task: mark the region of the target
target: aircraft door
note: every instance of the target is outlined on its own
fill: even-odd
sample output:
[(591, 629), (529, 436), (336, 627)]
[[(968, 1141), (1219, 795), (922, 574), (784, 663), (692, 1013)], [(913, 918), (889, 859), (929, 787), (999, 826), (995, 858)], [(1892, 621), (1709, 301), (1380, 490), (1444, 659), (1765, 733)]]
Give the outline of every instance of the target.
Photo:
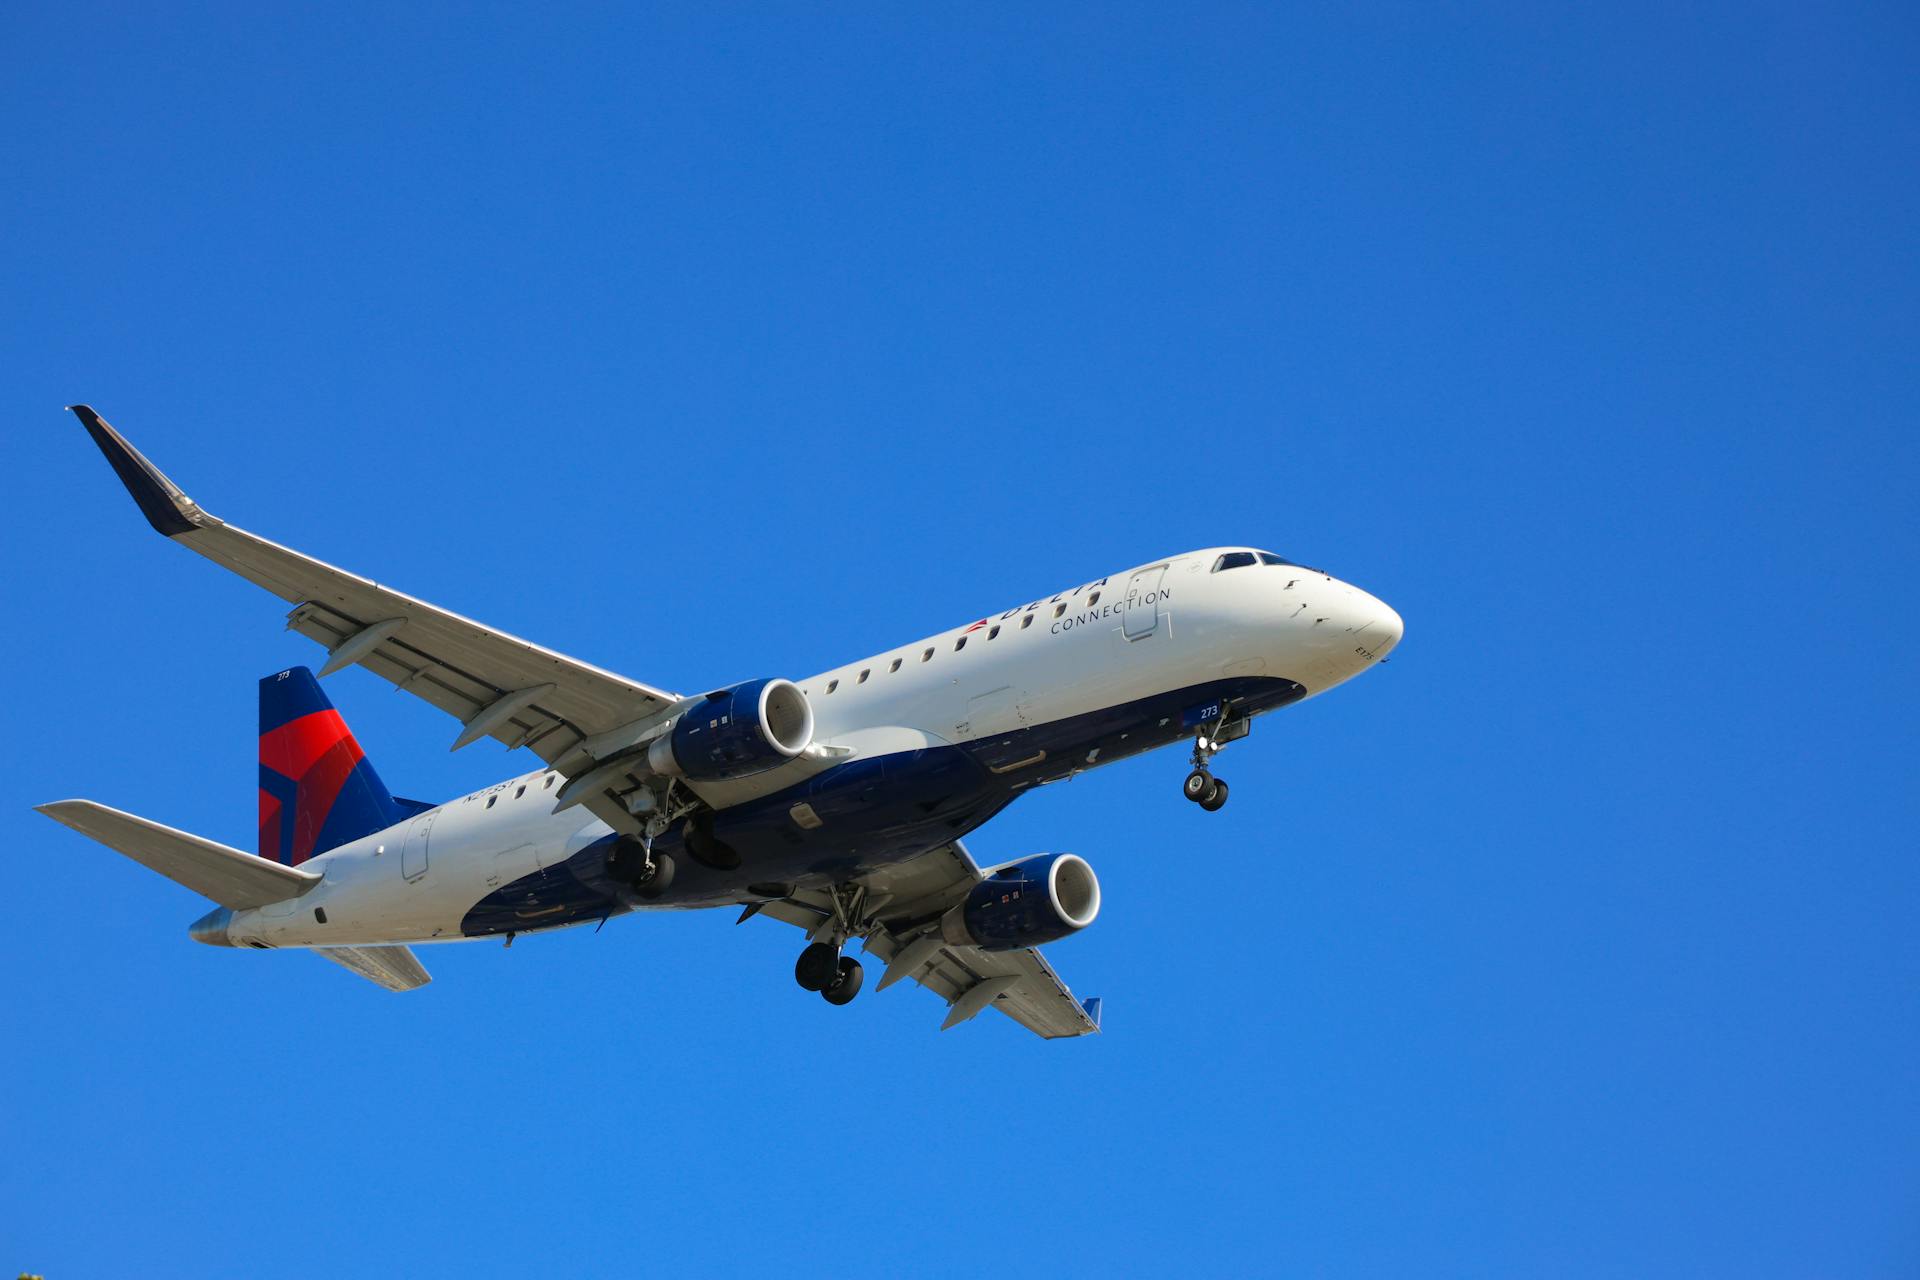
[(1168, 565), (1161, 564), (1136, 571), (1129, 579), (1125, 593), (1122, 623), (1123, 637), (1130, 642), (1145, 639), (1156, 633), (1160, 624), (1162, 584)]
[(428, 868), (428, 850), (430, 835), (436, 814), (430, 811), (414, 820), (407, 833), (403, 847), (401, 858), (403, 878), (409, 881), (416, 880), (425, 874)]

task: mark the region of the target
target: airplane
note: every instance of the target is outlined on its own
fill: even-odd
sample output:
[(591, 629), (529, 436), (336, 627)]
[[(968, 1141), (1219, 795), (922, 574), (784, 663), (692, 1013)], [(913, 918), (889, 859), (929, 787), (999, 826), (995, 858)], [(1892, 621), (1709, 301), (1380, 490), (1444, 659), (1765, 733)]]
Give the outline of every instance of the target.
[(1047, 1039), (1098, 1032), (1102, 1002), (1076, 999), (1038, 949), (1093, 924), (1102, 899), (1094, 869), (1077, 854), (1053, 851), (981, 868), (960, 840), (1030, 790), (1149, 750), (1190, 743), (1182, 794), (1202, 811), (1218, 811), (1230, 792), (1210, 763), (1261, 715), (1318, 695), (1385, 660), (1404, 632), (1400, 615), (1369, 592), (1269, 552), (1234, 546), (1188, 551), (1107, 575), (801, 680), (761, 677), (691, 694), (670, 693), (509, 635), (245, 532), (204, 511), (87, 405), (73, 411), (156, 531), (291, 603), (287, 627), (325, 646), (320, 678), (356, 664), (459, 719), (455, 751), (485, 738), (531, 752), (543, 766), (441, 805), (393, 796), (309, 668), (284, 669), (259, 681), (259, 844), (252, 854), (83, 799), (41, 805), (39, 811), (218, 903), (189, 927), (191, 939), (223, 948), (305, 948), (391, 991), (430, 982), (412, 944), (519, 936), (649, 911), (731, 907), (804, 929), (794, 980), (835, 1006), (850, 1003), (865, 980), (849, 942), (885, 966), (878, 990), (910, 978), (946, 1002), (945, 1030), (993, 1008)]

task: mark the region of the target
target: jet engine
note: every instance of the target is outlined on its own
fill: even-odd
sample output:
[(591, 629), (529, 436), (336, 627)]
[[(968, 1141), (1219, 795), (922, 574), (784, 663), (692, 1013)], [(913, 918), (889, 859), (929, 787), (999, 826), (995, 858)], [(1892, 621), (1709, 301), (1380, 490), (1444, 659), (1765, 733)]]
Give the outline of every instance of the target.
[(699, 781), (719, 781), (763, 772), (799, 755), (813, 741), (814, 721), (811, 706), (801, 689), (789, 680), (773, 678), (746, 682), (715, 691), (679, 716), (669, 732), (656, 739), (648, 749), (648, 765), (654, 772)]
[(1092, 923), (1100, 908), (1100, 885), (1089, 863), (1070, 852), (1034, 856), (995, 871), (941, 918), (941, 935), (949, 945), (974, 945), (986, 950), (1009, 950), (1037, 946), (1059, 939)]

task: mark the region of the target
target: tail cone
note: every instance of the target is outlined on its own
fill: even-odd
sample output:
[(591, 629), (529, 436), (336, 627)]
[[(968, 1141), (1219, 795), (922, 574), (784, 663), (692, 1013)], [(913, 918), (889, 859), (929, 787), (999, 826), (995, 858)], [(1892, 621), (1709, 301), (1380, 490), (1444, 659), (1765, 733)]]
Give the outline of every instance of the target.
[(234, 912), (228, 907), (218, 907), (202, 916), (190, 925), (189, 934), (194, 941), (213, 946), (232, 946), (228, 932)]

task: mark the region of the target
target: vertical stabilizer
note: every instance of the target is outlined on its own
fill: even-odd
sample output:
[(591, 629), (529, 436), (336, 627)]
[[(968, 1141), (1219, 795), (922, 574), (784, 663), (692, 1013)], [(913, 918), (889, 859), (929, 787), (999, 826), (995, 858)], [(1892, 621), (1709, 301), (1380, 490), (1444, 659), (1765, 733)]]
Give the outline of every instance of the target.
[(259, 691), (259, 854), (286, 866), (297, 866), (311, 857), (396, 824), (413, 810), (396, 802), (309, 669), (298, 667), (261, 679)]

